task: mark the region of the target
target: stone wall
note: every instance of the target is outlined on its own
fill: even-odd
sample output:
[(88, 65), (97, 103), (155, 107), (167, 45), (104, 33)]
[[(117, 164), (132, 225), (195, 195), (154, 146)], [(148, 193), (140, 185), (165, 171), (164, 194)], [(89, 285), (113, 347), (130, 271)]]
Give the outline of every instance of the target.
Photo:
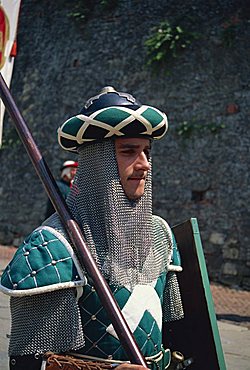
[[(169, 115), (169, 134), (154, 145), (153, 171), (154, 175), (154, 212), (166, 218), (172, 226), (192, 217), (197, 217), (200, 227), (210, 278), (227, 284), (250, 288), (249, 268), (250, 260), (249, 160), (250, 137), (249, 132), (249, 43), (246, 38), (249, 33), (248, 10), (244, 1), (187, 1), (132, 1), (126, 0), (108, 1), (109, 8), (103, 8), (99, 1), (85, 2), (92, 5), (87, 20), (81, 20), (70, 16), (72, 4), (77, 5), (80, 1), (59, 0), (55, 2), (43, 0), (23, 0), (20, 14), (18, 38), (18, 54), (16, 59), (11, 89), (17, 103), (54, 175), (58, 177), (58, 170), (63, 159), (76, 158), (63, 152), (57, 145), (56, 132), (58, 125), (79, 110), (87, 98), (97, 93), (103, 86), (112, 85), (120, 91), (128, 91), (145, 103), (157, 106)], [(2, 181), (0, 187), (0, 243), (18, 245), (26, 235), (44, 219), (46, 195), (16, 134), (10, 119), (6, 115), (4, 125), (4, 136), (5, 146), (0, 152)], [(151, 29), (165, 19), (183, 24), (199, 36), (177, 59), (167, 61), (166, 66), (154, 73), (145, 66), (147, 58), (144, 42), (149, 37)], [(223, 37), (228, 24), (235, 24), (228, 44)]]

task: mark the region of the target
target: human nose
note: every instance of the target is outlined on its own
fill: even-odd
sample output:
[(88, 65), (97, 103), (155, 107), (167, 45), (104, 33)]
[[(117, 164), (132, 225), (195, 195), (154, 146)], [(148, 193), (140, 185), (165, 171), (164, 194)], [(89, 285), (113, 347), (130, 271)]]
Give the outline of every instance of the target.
[(148, 158), (148, 156), (143, 152), (141, 152), (137, 159), (137, 160), (135, 168), (139, 170), (142, 169), (145, 171), (149, 171), (151, 166), (150, 165)]

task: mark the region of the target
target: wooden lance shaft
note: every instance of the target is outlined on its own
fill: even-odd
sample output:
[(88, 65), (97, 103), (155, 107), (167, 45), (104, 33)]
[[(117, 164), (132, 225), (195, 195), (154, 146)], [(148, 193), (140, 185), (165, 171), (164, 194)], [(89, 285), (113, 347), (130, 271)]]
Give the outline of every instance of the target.
[(96, 290), (104, 308), (107, 312), (122, 345), (131, 363), (140, 365), (147, 367), (146, 362), (134, 338), (109, 287), (106, 281), (100, 272), (91, 254), (80, 229), (77, 223), (72, 219), (67, 206), (48, 167), (37, 146), (25, 121), (17, 107), (13, 98), (0, 72), (0, 84), (1, 98), (7, 110), (14, 122), (17, 131), (22, 141), (34, 167), (54, 207), (60, 218), (62, 223), (68, 234), (73, 245), (78, 253), (81, 265), (84, 266), (87, 272), (92, 279)]

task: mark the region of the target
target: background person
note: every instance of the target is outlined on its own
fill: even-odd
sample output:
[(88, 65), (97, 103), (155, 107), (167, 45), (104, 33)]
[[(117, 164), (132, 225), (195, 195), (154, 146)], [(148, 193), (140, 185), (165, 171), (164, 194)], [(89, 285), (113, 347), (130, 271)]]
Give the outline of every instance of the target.
[[(78, 164), (76, 161), (70, 160), (66, 160), (68, 161), (65, 161), (60, 169), (61, 173), (60, 175), (60, 179), (56, 181), (58, 187), (65, 201), (70, 191), (70, 189), (73, 183), (74, 178)], [(55, 210), (52, 203), (51, 203), (50, 199), (48, 199), (45, 217), (46, 218), (50, 217), (55, 211)]]

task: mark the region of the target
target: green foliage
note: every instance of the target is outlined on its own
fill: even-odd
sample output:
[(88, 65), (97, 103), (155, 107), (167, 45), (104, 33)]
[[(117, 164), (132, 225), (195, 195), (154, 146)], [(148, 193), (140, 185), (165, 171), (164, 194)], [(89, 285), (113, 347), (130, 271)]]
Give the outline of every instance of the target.
[(190, 31), (185, 30), (182, 26), (178, 25), (172, 25), (167, 20), (160, 23), (159, 26), (153, 28), (152, 31), (151, 36), (145, 41), (145, 45), (147, 49), (148, 58), (147, 63), (148, 66), (159, 67), (172, 59), (177, 57), (180, 53), (189, 46), (194, 39), (198, 37), (198, 34)]
[(72, 18), (76, 21), (81, 25), (88, 20), (94, 10), (105, 11), (113, 9), (117, 4), (118, 0), (77, 0), (79, 1), (74, 1), (74, 4), (70, 3), (71, 7), (71, 12), (67, 15)]
[(217, 134), (220, 130), (225, 128), (225, 125), (222, 123), (214, 123), (214, 122), (206, 124), (198, 123), (194, 120), (190, 122), (185, 121), (180, 124), (176, 129), (176, 131), (178, 135), (183, 137), (184, 138), (188, 138), (192, 135), (196, 133), (204, 133), (209, 132), (215, 134)]
[(90, 14), (91, 14), (94, 7), (94, 2), (90, 0), (83, 0), (81, 1), (76, 1), (72, 4), (71, 5), (71, 11), (72, 12), (68, 13), (68, 17), (70, 17), (77, 21), (78, 22), (82, 23), (82, 22), (87, 20)]

